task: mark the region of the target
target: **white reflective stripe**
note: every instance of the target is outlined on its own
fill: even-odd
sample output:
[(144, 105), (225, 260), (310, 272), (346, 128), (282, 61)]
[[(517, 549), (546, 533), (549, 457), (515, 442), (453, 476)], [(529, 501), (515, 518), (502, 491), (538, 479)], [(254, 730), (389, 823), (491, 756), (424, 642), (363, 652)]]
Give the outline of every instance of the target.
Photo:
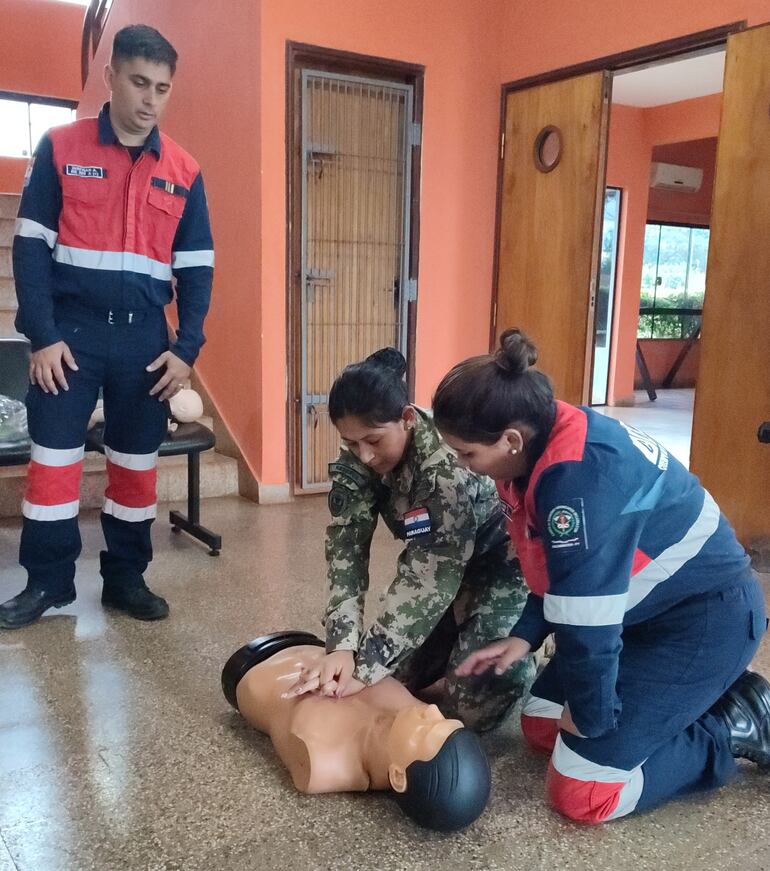
[(44, 465), (52, 467), (62, 467), (74, 464), (83, 460), (84, 454), (84, 446), (70, 449), (57, 449), (45, 447), (32, 442), (31, 447), (31, 461)]
[(196, 250), (194, 251), (177, 251), (173, 253), (172, 260), (172, 268), (176, 269), (197, 266), (203, 266), (214, 267), (214, 250)]
[(76, 248), (57, 244), (54, 250), (53, 259), (60, 263), (82, 268), (112, 271), (128, 271), (147, 275), (160, 280), (170, 280), (172, 276), (171, 265), (133, 252), (107, 251), (100, 251)]
[(27, 238), (38, 239), (45, 241), (49, 248), (53, 249), (56, 244), (58, 236), (58, 232), (28, 218), (17, 218), (15, 225), (15, 235)]
[(630, 770), (626, 770), (599, 764), (584, 758), (567, 746), (560, 734), (557, 738), (552, 757), (553, 766), (560, 774), (573, 779), (586, 782), (629, 783), (647, 759)]
[(523, 706), (522, 715), (552, 719), (560, 719), (563, 712), (563, 705), (557, 703), (549, 700), (534, 696), (530, 692)]
[(114, 464), (133, 471), (145, 471), (153, 469), (157, 464), (158, 452), (143, 454), (129, 454), (116, 451), (105, 445), (105, 453), (108, 460)]
[(580, 626), (606, 626), (622, 624), (626, 606), (627, 594), (596, 596), (559, 596), (546, 593), (544, 597), (544, 618), (550, 623)]
[(128, 522), (138, 522), (157, 517), (157, 504), (144, 507), (135, 508), (124, 506), (111, 499), (106, 499), (102, 509), (104, 513)]
[(22, 512), (23, 516), (29, 519), (41, 521), (52, 521), (72, 518), (77, 516), (79, 512), (79, 500), (67, 503), (55, 505), (37, 505), (29, 502), (25, 499), (22, 503)]
[(633, 812), (636, 808), (644, 786), (644, 776), (641, 766), (639, 766), (631, 771), (631, 777), (623, 788), (620, 793), (618, 804), (615, 809), (606, 819), (610, 820), (619, 818)]
[(639, 572), (631, 578), (627, 604), (627, 611), (636, 606), (661, 582), (666, 580), (682, 568), (684, 564), (697, 555), (710, 537), (718, 528), (720, 517), (719, 508), (709, 493), (704, 491), (704, 503), (697, 519), (680, 540), (669, 547)]

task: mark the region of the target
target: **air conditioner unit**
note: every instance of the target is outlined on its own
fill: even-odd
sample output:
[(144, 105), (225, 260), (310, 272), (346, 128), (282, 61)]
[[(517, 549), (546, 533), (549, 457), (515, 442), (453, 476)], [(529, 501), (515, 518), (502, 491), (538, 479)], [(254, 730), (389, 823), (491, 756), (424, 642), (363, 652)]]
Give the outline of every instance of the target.
[(703, 169), (695, 167), (682, 166), (654, 161), (651, 166), (650, 187), (657, 189), (674, 190), (689, 192), (696, 192), (700, 189), (703, 178)]

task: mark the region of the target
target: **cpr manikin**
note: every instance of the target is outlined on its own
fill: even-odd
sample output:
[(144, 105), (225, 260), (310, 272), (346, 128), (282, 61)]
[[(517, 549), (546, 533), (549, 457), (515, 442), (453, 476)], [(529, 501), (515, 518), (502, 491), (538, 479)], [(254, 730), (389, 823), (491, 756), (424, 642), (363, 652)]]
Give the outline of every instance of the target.
[(435, 705), (420, 703), (402, 684), (388, 677), (352, 696), (338, 699), (313, 694), (283, 698), (283, 694), (295, 684), (301, 672), (319, 663), (325, 653), (322, 641), (305, 632), (285, 632), (259, 638), (237, 651), (225, 664), (221, 682), (227, 699), (253, 726), (270, 736), (275, 749), (299, 791), (307, 793), (393, 789), (403, 811), (419, 825), (447, 832), (465, 827), (481, 815), (490, 794), (490, 770), (477, 736), (457, 720), (446, 720)]

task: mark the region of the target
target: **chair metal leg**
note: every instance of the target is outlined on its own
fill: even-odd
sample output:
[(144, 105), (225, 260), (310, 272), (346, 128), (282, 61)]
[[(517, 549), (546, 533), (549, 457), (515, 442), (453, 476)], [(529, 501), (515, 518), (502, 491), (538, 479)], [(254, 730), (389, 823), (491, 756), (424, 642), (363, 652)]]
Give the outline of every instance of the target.
[(183, 531), (207, 545), (211, 556), (218, 556), (221, 549), (221, 537), (200, 524), (200, 456), (199, 452), (188, 453), (188, 512), (186, 516), (177, 511), (171, 511), (169, 517), (174, 531)]

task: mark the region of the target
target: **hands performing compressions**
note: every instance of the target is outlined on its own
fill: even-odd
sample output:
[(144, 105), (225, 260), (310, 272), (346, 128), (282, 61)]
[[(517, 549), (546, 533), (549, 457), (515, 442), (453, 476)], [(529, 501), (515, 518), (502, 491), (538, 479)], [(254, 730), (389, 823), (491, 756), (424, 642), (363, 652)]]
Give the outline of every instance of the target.
[(282, 694), (282, 698), (296, 697), (309, 693), (330, 697), (342, 698), (356, 694), (366, 687), (364, 683), (352, 677), (355, 667), (355, 659), (353, 650), (338, 650), (327, 654), (318, 665), (302, 671), (296, 683), (288, 690)]

